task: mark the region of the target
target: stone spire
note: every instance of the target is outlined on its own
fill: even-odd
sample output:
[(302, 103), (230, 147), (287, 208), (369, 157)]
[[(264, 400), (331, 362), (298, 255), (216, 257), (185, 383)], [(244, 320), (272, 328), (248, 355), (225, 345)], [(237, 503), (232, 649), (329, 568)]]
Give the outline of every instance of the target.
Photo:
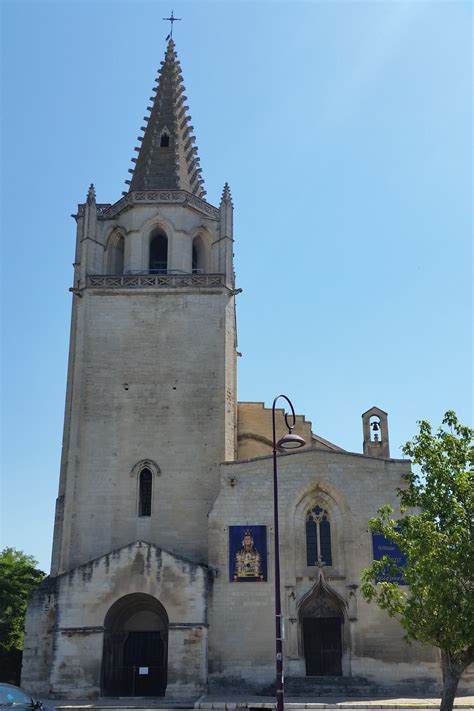
[(134, 170), (130, 169), (132, 176), (129, 190), (185, 190), (201, 198), (205, 196), (195, 141), (193, 127), (189, 125), (190, 118), (187, 114), (186, 98), (180, 66), (175, 49), (174, 41), (170, 39), (156, 82), (157, 86), (153, 90), (157, 94), (150, 99), (154, 103), (147, 109), (151, 112), (149, 117), (143, 118), (147, 123), (146, 127), (142, 127), (145, 136), (137, 138), (141, 143), (140, 147), (135, 149), (138, 153), (138, 157), (131, 160), (136, 164)]

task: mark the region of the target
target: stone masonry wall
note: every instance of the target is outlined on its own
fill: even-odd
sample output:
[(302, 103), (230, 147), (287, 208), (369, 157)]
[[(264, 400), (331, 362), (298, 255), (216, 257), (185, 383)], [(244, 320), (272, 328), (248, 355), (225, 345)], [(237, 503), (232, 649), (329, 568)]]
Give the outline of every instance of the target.
[(201, 693), (206, 684), (207, 630), (207, 569), (143, 542), (137, 542), (72, 570), (56, 579), (56, 609), (54, 633), (49, 629), (49, 641), (53, 643), (53, 655), (46, 656), (41, 666), (37, 662), (35, 645), (41, 653), (44, 648), (44, 630), (39, 629), (37, 612), (32, 607), (27, 624), (27, 649), (22, 680), (32, 694), (49, 693), (56, 697), (75, 698), (99, 696), (101, 689), (101, 672), (105, 616), (114, 603), (126, 596), (138, 593), (147, 595), (163, 604), (169, 620), (167, 697)]
[[(110, 292), (97, 290), (84, 296), (79, 307), (83, 310), (81, 361), (76, 372), (75, 401), (72, 410), (71, 430), (74, 434), (70, 441), (65, 494), (62, 569), (66, 570), (141, 537), (167, 549), (205, 563), (207, 554), (207, 513), (219, 487), (218, 462), (224, 460), (225, 316), (228, 293)], [(132, 468), (144, 458), (155, 461), (161, 471), (154, 477), (152, 515), (146, 519), (138, 517), (138, 480)]]
[[(368, 531), (368, 520), (375, 515), (378, 507), (386, 503), (397, 506), (396, 488), (403, 485), (402, 475), (409, 471), (409, 461), (372, 459), (361, 455), (312, 449), (279, 456), (279, 497), (282, 605), (285, 621), (286, 642), (284, 646), (286, 675), (305, 675), (304, 655), (298, 607), (317, 582), (317, 568), (306, 562), (305, 521), (307, 512), (317, 504), (328, 511), (331, 523), (333, 565), (324, 568), (324, 582), (341, 603), (343, 615), (343, 674), (373, 677), (380, 683), (394, 683), (414, 677), (434, 681), (438, 680), (438, 666), (435, 652), (431, 649), (404, 643), (400, 626), (375, 606), (365, 604), (359, 592), (361, 570), (370, 564), (372, 557), (371, 537)], [(209, 529), (209, 564), (219, 572), (213, 586), (210, 610), (209, 672), (211, 684), (250, 684), (257, 688), (271, 683), (274, 677), (274, 592), (273, 485), (271, 456), (221, 466), (222, 488), (210, 514)], [(268, 582), (238, 583), (229, 581), (228, 567), (229, 525), (267, 525), (268, 543)]]

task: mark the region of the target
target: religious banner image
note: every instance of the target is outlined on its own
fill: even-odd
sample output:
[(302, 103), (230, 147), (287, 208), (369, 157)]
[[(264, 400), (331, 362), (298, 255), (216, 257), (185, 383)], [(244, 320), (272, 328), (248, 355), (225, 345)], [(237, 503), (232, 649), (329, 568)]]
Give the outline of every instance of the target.
[(229, 578), (231, 582), (261, 582), (267, 580), (267, 540), (266, 525), (246, 525), (244, 526), (229, 526)]

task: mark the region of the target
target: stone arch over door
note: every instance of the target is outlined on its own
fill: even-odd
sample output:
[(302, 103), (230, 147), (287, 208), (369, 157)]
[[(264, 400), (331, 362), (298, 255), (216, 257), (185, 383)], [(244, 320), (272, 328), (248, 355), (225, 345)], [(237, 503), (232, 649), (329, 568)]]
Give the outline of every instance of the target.
[(151, 595), (140, 593), (132, 593), (121, 598), (114, 603), (106, 614), (104, 622), (104, 641), (102, 663), (102, 693), (106, 696), (164, 696), (167, 683), (167, 662), (169, 622), (167, 612), (161, 603)]
[(321, 575), (319, 580), (313, 587), (301, 600), (298, 606), (299, 638), (299, 653), (305, 660), (306, 676), (341, 676), (350, 674), (350, 648), (349, 627), (347, 623), (347, 606), (339, 595), (327, 585)]

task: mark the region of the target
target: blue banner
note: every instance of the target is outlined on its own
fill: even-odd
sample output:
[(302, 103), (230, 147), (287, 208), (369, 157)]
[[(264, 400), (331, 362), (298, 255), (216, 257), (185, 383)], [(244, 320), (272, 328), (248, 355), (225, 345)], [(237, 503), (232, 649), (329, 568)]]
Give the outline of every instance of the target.
[(260, 525), (243, 525), (241, 526), (229, 526), (229, 581), (234, 582), (261, 582), (267, 580), (267, 539), (266, 526)]
[[(403, 568), (407, 560), (407, 556), (401, 551), (397, 545), (380, 534), (372, 533), (373, 555), (373, 560), (381, 560), (382, 556), (387, 556), (398, 566)], [(390, 575), (378, 577), (378, 582), (390, 582), (397, 583), (400, 585), (406, 585), (401, 570), (395, 575)]]

